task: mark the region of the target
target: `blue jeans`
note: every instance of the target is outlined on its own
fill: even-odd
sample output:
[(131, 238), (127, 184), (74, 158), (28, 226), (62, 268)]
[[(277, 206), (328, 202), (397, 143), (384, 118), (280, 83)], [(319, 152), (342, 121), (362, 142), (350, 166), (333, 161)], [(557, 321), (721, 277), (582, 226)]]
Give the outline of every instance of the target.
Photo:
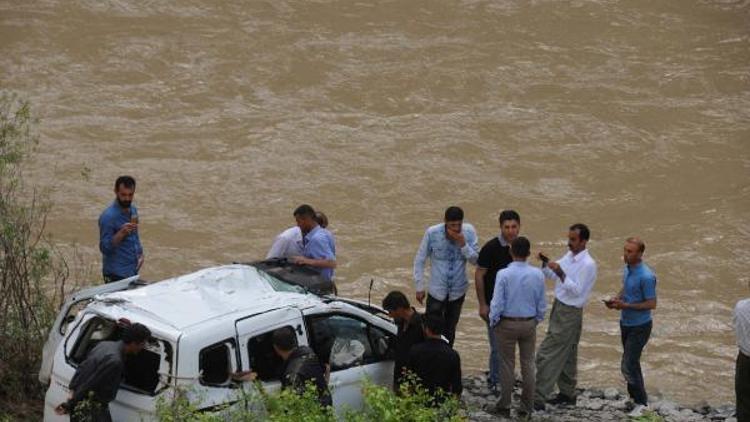
[(487, 322), (488, 335), (490, 347), (489, 362), (488, 366), (489, 370), (488, 379), (488, 384), (491, 386), (497, 386), (500, 381), (500, 354), (498, 348), (494, 329)]
[(638, 326), (625, 326), (621, 324), (621, 338), (623, 346), (623, 353), (621, 365), (621, 371), (626, 381), (629, 395), (636, 404), (648, 405), (648, 397), (646, 392), (640, 364), (640, 358), (643, 350), (649, 339), (652, 328), (652, 320), (646, 323)]

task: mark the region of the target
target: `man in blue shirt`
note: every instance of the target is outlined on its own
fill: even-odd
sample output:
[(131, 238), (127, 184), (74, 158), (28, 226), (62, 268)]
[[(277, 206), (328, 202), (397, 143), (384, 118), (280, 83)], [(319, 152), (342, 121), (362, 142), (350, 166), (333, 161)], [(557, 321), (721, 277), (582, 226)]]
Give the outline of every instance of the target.
[(292, 257), (294, 264), (311, 266), (320, 271), (321, 275), (327, 279), (332, 280), (336, 263), (335, 240), (332, 234), (326, 229), (320, 226), (316, 220), (316, 214), (313, 208), (309, 205), (304, 204), (298, 207), (293, 213), (298, 226), (302, 232), (303, 240), (303, 256)]
[(650, 268), (642, 261), (645, 245), (643, 241), (636, 237), (627, 238), (624, 248), (624, 260), (626, 264), (623, 276), (623, 286), (618, 295), (605, 303), (608, 308), (622, 310), (620, 322), (623, 353), (621, 364), (621, 370), (626, 382), (629, 395), (637, 406), (631, 413), (632, 416), (639, 416), (648, 403), (640, 362), (641, 353), (649, 339), (652, 327), (651, 310), (656, 308), (657, 303), (656, 292), (656, 277)]
[(510, 417), (511, 396), (515, 379), (515, 348), (517, 343), (520, 350), (520, 359), (523, 384), (519, 416), (527, 416), (532, 413), (535, 388), (535, 370), (534, 366), (537, 323), (543, 320), (546, 311), (545, 286), (545, 277), (541, 270), (530, 265), (526, 261), (530, 253), (530, 241), (521, 235), (512, 241), (510, 251), (513, 262), (497, 273), (493, 295), (491, 300), (489, 317), (492, 328), (495, 332), (496, 346), (500, 353), (502, 365), (500, 373), (501, 397), (495, 408), (495, 413), (505, 417)]
[(138, 232), (138, 215), (136, 207), (132, 203), (136, 185), (135, 179), (130, 176), (119, 176), (115, 183), (115, 189), (116, 199), (101, 214), (98, 221), (100, 234), (99, 248), (102, 254), (103, 263), (102, 270), (105, 283), (117, 281), (138, 274), (144, 262), (144, 256)]
[(455, 336), (455, 332), (468, 284), (466, 273), (466, 261), (476, 264), (479, 250), (477, 237), (474, 227), (470, 224), (463, 222), (464, 214), (461, 208), (453, 206), (448, 208), (445, 212), (445, 222), (428, 228), (425, 233), (414, 261), (413, 275), (416, 287), (416, 299), (421, 305), (425, 298), (425, 290), (423, 277), (425, 262), (429, 256), (431, 263), (431, 270), (428, 296), (426, 306), (426, 314), (439, 316), (445, 320), (445, 335), (452, 347)]

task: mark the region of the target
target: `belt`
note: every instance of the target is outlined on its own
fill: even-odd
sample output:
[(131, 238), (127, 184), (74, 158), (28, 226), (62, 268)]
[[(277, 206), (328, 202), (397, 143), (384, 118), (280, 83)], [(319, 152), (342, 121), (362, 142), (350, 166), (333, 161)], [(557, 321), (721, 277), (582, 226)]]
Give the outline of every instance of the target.
[(503, 316), (502, 318), (501, 316), (501, 320), (515, 321), (527, 321), (531, 320), (535, 318), (534, 316), (528, 317), (507, 317)]

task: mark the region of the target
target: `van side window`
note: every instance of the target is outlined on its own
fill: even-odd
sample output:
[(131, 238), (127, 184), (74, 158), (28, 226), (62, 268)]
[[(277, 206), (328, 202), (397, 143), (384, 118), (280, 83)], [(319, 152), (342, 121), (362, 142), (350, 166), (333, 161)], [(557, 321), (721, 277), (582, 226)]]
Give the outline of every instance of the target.
[(234, 371), (233, 358), (234, 342), (233, 338), (226, 341), (209, 346), (201, 350), (199, 354), (199, 361), (200, 381), (202, 384), (214, 386), (224, 386), (228, 384), (230, 380), (230, 376)]
[[(141, 352), (136, 355), (127, 356), (124, 362), (124, 369), (122, 387), (141, 394), (154, 395), (168, 386), (172, 372), (173, 354), (172, 346), (169, 342), (152, 337)], [(96, 316), (85, 322), (71, 352), (67, 357), (69, 362), (75, 367), (81, 364), (96, 345), (103, 341), (117, 341), (121, 339), (121, 328), (113, 321)]]
[(338, 314), (315, 316), (308, 319), (308, 325), (310, 329), (311, 346), (314, 350), (322, 363), (329, 363), (333, 372), (372, 362), (374, 357), (371, 344), (368, 335), (370, 325), (363, 321), (355, 318)]
[(250, 369), (258, 374), (258, 379), (265, 382), (279, 380), (283, 366), (283, 360), (275, 353), (272, 343), (272, 335), (273, 331), (248, 339), (248, 352), (250, 365)]

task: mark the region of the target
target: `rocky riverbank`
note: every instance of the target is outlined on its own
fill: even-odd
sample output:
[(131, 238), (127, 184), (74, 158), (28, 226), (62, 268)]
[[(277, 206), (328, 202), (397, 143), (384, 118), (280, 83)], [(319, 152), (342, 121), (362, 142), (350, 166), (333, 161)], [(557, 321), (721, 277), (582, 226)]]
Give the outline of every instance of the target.
[[(625, 421), (634, 419), (627, 416), (631, 406), (626, 394), (616, 388), (590, 388), (579, 390), (576, 406), (558, 407), (548, 405), (545, 411), (534, 412), (532, 421), (559, 421), (563, 422), (584, 421)], [(734, 405), (728, 405), (713, 407), (706, 405), (694, 407), (687, 407), (660, 397), (650, 397), (650, 408), (652, 413), (646, 417), (634, 420), (653, 421), (660, 420), (682, 422), (715, 421), (736, 422)], [(470, 421), (495, 421), (503, 419), (490, 413), (498, 398), (487, 387), (484, 377), (480, 375), (466, 376), (463, 381), (464, 389), (462, 399), (467, 405)], [(518, 408), (520, 397), (520, 381), (517, 380), (514, 390), (512, 408), (512, 420), (516, 419), (514, 411)]]

